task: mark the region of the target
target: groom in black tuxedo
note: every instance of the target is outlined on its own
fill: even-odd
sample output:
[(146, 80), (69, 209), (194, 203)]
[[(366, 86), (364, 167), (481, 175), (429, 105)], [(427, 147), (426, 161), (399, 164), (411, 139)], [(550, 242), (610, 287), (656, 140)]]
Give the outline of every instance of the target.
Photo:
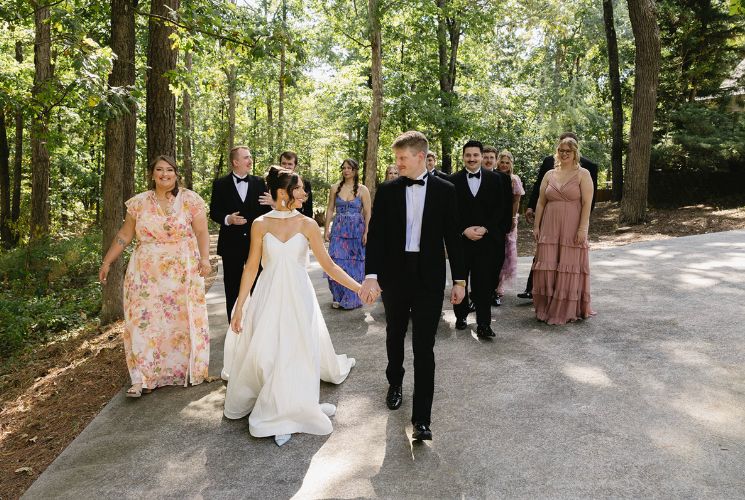
[(250, 150), (247, 146), (235, 146), (230, 153), (232, 173), (217, 179), (213, 182), (210, 206), (210, 218), (220, 225), (217, 247), (217, 254), (221, 256), (223, 264), (227, 314), (230, 322), (233, 307), (238, 296), (243, 268), (249, 252), (251, 224), (255, 218), (269, 211), (271, 207), (260, 204), (259, 198), (267, 189), (263, 178), (250, 174), (253, 162)]
[(446, 274), (445, 263), (445, 246), (449, 257), (453, 284), (450, 302), (457, 305), (464, 298), (465, 286), (461, 243), (458, 227), (456, 196), (453, 186), (445, 180), (429, 175), (424, 164), (429, 142), (421, 132), (409, 131), (399, 136), (392, 144), (400, 177), (380, 185), (374, 200), (366, 248), (365, 279), (359, 292), (361, 299), (371, 304), (381, 292), (386, 316), (387, 379), (390, 385), (386, 399), (387, 408), (394, 410), (402, 405), (402, 383), (404, 375), (404, 342), (410, 318), (412, 323), (412, 342), (414, 357), (414, 389), (412, 419), (414, 440), (431, 440), (430, 420), (434, 388), (435, 362), (433, 348), (443, 303)]
[(465, 271), (470, 280), (470, 291), (462, 303), (454, 307), (456, 318), (456, 328), (460, 330), (467, 328), (466, 318), (469, 312), (468, 300), (469, 295), (475, 306), (477, 321), (477, 335), (486, 339), (496, 335), (491, 328), (491, 297), (498, 283), (498, 279), (505, 256), (505, 238), (511, 227), (512, 221), (512, 195), (511, 180), (509, 176), (498, 171), (491, 171), (481, 167), (483, 147), (480, 141), (468, 141), (463, 147), (463, 158), (465, 169), (450, 176), (450, 181), (455, 187), (459, 212), (459, 231), (462, 235), (465, 258)]

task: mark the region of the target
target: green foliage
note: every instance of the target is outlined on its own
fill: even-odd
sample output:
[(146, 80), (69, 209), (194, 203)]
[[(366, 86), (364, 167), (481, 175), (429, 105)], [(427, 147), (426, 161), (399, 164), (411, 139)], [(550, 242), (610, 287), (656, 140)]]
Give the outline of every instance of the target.
[(670, 114), (670, 130), (653, 148), (652, 167), (661, 170), (715, 171), (745, 170), (745, 116), (741, 113), (729, 113), (723, 107), (709, 106), (698, 103), (684, 104)]
[(5, 360), (15, 352), (29, 344), (50, 339), (61, 332), (70, 331), (90, 321), (100, 310), (100, 287), (97, 281), (97, 273), (100, 262), (100, 233), (94, 232), (84, 236), (73, 236), (44, 241), (34, 245), (16, 249), (0, 254), (0, 332), (0, 361)]

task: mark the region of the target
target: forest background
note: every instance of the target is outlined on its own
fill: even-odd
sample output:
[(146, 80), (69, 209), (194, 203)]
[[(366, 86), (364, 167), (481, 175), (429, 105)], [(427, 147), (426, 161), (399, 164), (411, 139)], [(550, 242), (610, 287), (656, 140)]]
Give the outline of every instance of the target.
[(542, 0), (453, 0), (369, 1), (225, 0), (158, 1), (0, 0), (0, 364), (8, 364), (24, 348), (121, 317), (121, 279), (126, 259), (121, 259), (102, 295), (96, 276), (100, 258), (123, 219), (123, 200), (146, 189), (146, 164), (159, 153), (175, 155), (185, 183), (209, 201), (212, 179), (228, 172), (227, 152), (236, 144), (249, 144), (255, 160), (254, 173), (260, 175), (284, 149), (298, 152), (301, 173), (312, 180), (317, 213), (324, 210), (329, 184), (338, 181), (341, 161), (348, 156), (361, 161), (363, 181), (374, 191), (392, 157), (389, 145), (398, 133), (412, 128), (425, 132), (439, 158), (438, 168), (452, 172), (461, 167), (459, 147), (471, 137), (514, 153), (516, 172), (530, 188), (542, 157), (552, 153), (558, 133), (570, 129), (580, 135), (582, 154), (600, 165), (599, 183), (620, 206), (627, 223), (642, 223), (648, 204), (682, 204), (738, 194), (745, 178), (745, 10), (740, 0)]

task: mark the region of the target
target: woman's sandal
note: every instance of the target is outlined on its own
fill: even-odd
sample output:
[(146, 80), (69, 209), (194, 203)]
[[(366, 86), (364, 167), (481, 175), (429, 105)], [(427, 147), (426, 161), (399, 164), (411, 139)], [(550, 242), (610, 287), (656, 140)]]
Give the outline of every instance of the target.
[(126, 392), (126, 397), (134, 398), (138, 398), (141, 397), (143, 391), (142, 386), (142, 384), (133, 384)]

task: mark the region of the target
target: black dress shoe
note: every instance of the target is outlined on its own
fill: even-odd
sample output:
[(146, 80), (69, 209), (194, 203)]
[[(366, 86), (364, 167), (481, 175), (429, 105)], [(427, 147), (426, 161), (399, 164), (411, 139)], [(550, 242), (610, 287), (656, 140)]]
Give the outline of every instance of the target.
[(467, 323), (465, 318), (461, 319), (456, 319), (455, 328), (458, 330), (463, 330), (467, 328)]
[(413, 432), (412, 436), (413, 440), (419, 440), (417, 441), (428, 440), (432, 440), (432, 432), (427, 424), (415, 423)]
[(478, 337), (485, 338), (491, 338), (496, 336), (495, 332), (491, 329), (490, 325), (478, 325), (477, 328), (476, 332)]
[(396, 410), (401, 406), (402, 402), (402, 388), (400, 385), (398, 386), (391, 385), (388, 390), (386, 398), (386, 403), (387, 407), (391, 410)]
[(532, 297), (532, 292), (528, 291), (526, 291), (522, 293), (518, 293), (517, 296), (519, 298), (532, 300), (533, 296)]

